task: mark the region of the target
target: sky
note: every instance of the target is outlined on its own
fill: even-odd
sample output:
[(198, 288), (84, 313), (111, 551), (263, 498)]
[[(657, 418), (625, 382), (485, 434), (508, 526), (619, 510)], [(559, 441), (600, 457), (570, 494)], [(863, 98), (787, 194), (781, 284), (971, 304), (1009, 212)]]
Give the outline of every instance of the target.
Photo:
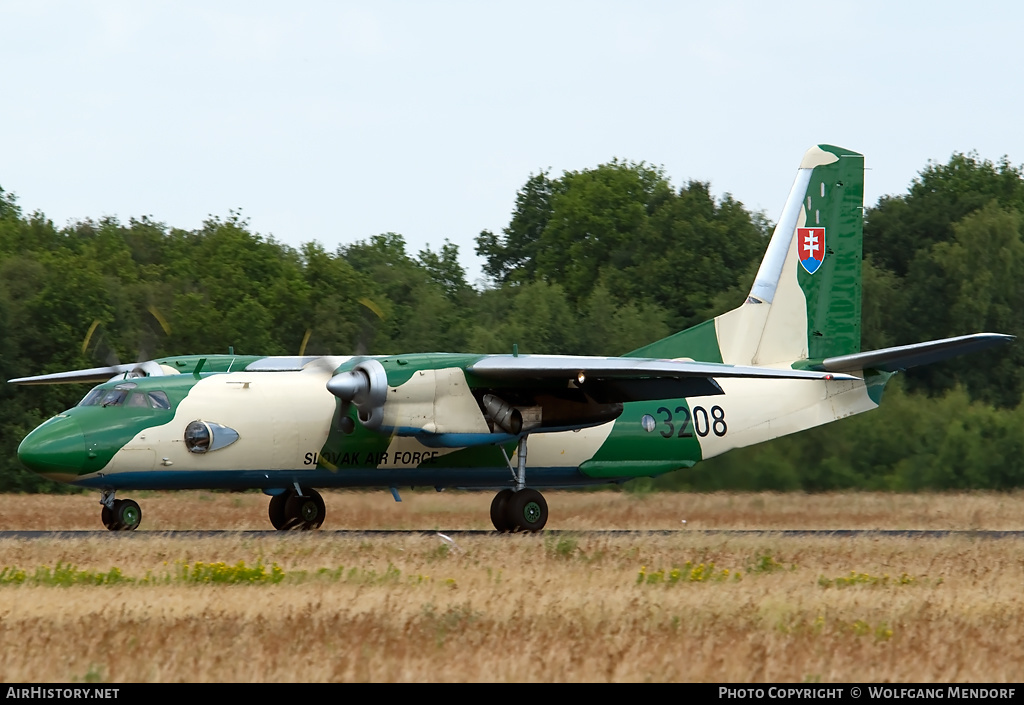
[(885, 194), (901, 194), (929, 161), (945, 163), (954, 152), (976, 151), (981, 158), (1024, 163), (1024, 67), (1019, 49), (1024, 2), (819, 2), (529, 0), (495, 1), (255, 2), (0, 0), (0, 187), (15, 194), (24, 212), (41, 211), (58, 226), (87, 218), (148, 216), (175, 228), (198, 229), (207, 218), (240, 210), (253, 231), (296, 247), (314, 239), (330, 250), (389, 231), (403, 235), (410, 254), (455, 242), (471, 283), (484, 283), (473, 239), (484, 229), (498, 232), (509, 223), (517, 192), (532, 174), (592, 169), (615, 158), (661, 166), (676, 188), (696, 179), (777, 220), (805, 149), (824, 142), (862, 152), (866, 159), (865, 205), (872, 206)]

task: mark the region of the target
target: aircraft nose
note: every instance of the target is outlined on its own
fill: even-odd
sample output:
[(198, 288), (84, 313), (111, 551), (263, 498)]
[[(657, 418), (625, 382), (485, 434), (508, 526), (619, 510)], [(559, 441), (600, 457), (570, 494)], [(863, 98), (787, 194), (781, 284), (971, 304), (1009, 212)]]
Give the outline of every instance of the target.
[(85, 439), (80, 425), (72, 417), (58, 416), (44, 423), (28, 434), (20, 444), (18, 450), (19, 460), (32, 471), (55, 480), (66, 480), (77, 476), (83, 468), (86, 458), (86, 448)]

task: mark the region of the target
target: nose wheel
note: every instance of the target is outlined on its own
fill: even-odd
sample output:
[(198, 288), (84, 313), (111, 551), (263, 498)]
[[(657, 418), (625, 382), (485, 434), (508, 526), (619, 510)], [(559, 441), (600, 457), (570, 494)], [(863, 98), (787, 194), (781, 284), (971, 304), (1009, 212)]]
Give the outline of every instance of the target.
[(110, 531), (132, 531), (138, 528), (141, 522), (142, 514), (139, 504), (132, 499), (114, 499), (113, 491), (105, 494), (102, 499), (101, 520), (104, 526)]
[(311, 489), (302, 489), (301, 494), (294, 489), (289, 489), (271, 498), (268, 512), (271, 523), (277, 530), (311, 530), (318, 529), (324, 521), (326, 512), (324, 501), (319, 493)]

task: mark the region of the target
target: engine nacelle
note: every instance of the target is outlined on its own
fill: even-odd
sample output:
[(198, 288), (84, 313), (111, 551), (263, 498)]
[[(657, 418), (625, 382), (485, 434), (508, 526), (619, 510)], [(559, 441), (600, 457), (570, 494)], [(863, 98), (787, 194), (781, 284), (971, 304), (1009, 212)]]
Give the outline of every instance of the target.
[(524, 407), (514, 407), (495, 395), (486, 393), (482, 398), (483, 407), (487, 414), (501, 430), (512, 435), (517, 435), (525, 431), (530, 431), (540, 426), (542, 418), (542, 410), (540, 406)]
[(327, 384), (328, 390), (342, 400), (342, 416), (348, 416), (347, 404), (356, 405), (359, 420), (366, 428), (382, 433), (420, 438), (422, 443), (450, 447), (458, 447), (496, 442), (496, 438), (507, 434), (492, 432), (461, 368), (420, 369), (402, 377), (396, 386), (390, 386), (385, 368), (378, 359), (360, 361), (352, 370), (336, 374)]
[(523, 425), (523, 420), (521, 412), (494, 395), (488, 394), (483, 396), (482, 400), (484, 408), (497, 426), (508, 433), (516, 435), (522, 431)]
[(376, 359), (367, 359), (360, 362), (351, 370), (337, 374), (328, 381), (327, 389), (342, 401), (341, 415), (349, 423), (338, 428), (346, 433), (351, 432), (348, 404), (355, 405), (362, 426), (377, 432), (417, 438), (428, 447), (464, 447), (505, 442), (542, 427), (542, 406), (513, 406), (494, 394), (485, 394), (479, 402), (468, 385), (464, 371), (460, 367), (419, 369), (400, 377), (401, 381), (391, 388), (384, 365)]
[(359, 363), (350, 371), (340, 373), (332, 377), (327, 384), (327, 389), (345, 404), (351, 403), (356, 407), (360, 423), (373, 430), (379, 430), (384, 420), (384, 405), (387, 399), (388, 383), (386, 372), (382, 364), (373, 358)]

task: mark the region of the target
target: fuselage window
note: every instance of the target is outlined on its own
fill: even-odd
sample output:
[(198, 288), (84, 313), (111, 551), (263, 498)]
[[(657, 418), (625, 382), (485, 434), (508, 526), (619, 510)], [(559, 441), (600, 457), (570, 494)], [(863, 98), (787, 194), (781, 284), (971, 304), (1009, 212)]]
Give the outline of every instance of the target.
[(162, 391), (153, 391), (148, 394), (150, 406), (157, 409), (169, 410), (171, 406), (166, 393)]
[(186, 447), (190, 452), (197, 453), (204, 453), (209, 450), (212, 436), (210, 429), (206, 424), (200, 421), (192, 421), (186, 428), (184, 435)]

